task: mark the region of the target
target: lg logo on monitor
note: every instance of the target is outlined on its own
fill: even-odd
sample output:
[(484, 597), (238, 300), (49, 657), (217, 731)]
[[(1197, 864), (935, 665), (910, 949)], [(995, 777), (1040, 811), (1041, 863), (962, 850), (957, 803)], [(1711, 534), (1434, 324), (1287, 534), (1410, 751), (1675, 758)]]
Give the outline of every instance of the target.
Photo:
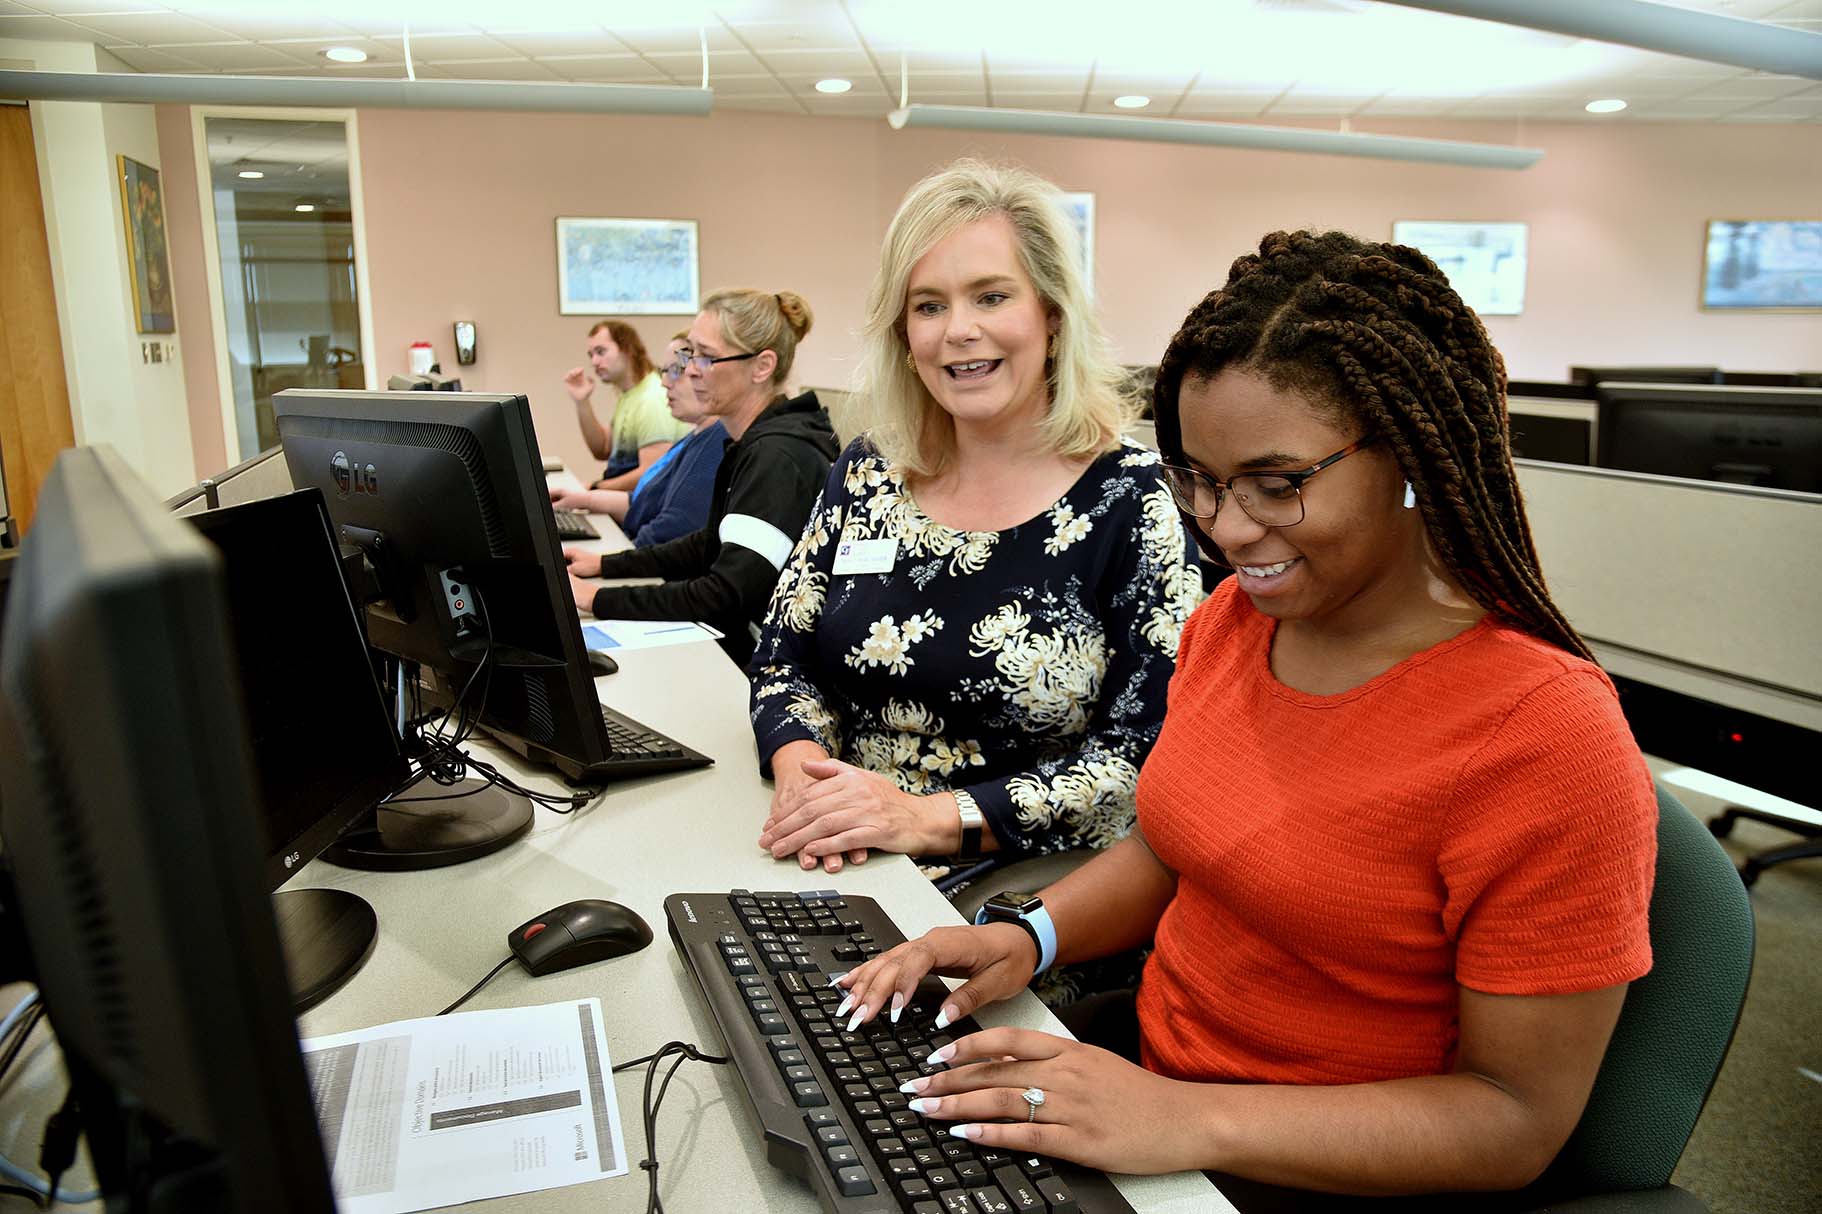
[(364, 465), (352, 460), (342, 451), (337, 451), (332, 458), (332, 473), (340, 498), (346, 498), (354, 494), (377, 495), (379, 491), (376, 466), (370, 463)]

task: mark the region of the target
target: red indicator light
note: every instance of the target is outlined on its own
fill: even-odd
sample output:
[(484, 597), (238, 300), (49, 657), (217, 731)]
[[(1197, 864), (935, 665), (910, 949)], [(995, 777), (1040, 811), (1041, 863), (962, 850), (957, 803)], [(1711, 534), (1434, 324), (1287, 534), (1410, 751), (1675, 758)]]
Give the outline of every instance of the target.
[(1737, 743), (1743, 742), (1743, 735), (1738, 732), (1734, 732), (1729, 735), (1732, 742)]

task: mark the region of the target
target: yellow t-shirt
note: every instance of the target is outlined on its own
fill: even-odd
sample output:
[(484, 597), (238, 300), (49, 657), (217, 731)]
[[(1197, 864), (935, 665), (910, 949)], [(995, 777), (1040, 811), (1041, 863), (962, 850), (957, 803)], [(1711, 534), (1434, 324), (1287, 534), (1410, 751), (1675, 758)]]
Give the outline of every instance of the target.
[(657, 372), (652, 371), (620, 396), (615, 408), (611, 432), (608, 462), (603, 478), (617, 476), (637, 466), (639, 447), (658, 442), (675, 442), (688, 433), (690, 426), (673, 418), (670, 413), (665, 390)]

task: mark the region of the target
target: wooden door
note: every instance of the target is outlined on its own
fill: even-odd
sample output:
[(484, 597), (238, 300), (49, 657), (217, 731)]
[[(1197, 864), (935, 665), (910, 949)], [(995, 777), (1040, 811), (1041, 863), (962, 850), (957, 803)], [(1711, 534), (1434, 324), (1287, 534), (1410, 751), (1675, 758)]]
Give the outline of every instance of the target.
[(22, 530), (29, 527), (38, 491), (58, 451), (74, 444), (73, 431), (42, 200), (29, 112), (24, 105), (0, 104), (0, 453), (10, 507)]

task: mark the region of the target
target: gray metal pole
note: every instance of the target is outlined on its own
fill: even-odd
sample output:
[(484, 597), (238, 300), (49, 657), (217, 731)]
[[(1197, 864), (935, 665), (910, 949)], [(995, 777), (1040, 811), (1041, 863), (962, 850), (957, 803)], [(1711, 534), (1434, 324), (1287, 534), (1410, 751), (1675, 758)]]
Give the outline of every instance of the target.
[(1386, 0), (1405, 6), (1614, 43), (1689, 58), (1716, 62), (1776, 74), (1822, 79), (1822, 35), (1734, 17), (1684, 9), (1645, 0)]

